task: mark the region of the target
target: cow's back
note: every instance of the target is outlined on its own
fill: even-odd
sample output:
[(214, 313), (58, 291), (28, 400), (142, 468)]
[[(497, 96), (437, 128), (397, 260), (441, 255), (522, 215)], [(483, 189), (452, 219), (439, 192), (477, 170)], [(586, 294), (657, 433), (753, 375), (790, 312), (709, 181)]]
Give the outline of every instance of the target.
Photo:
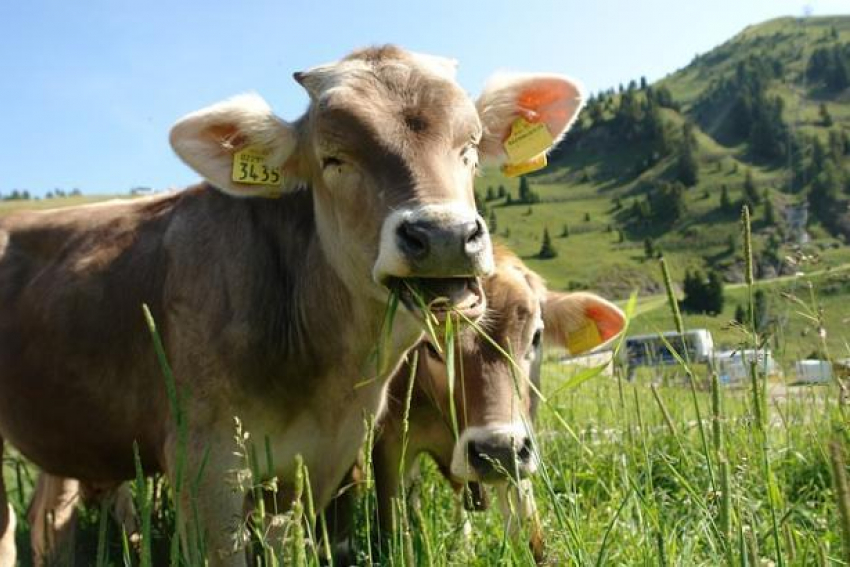
[(161, 309), (165, 262), (162, 241), (180, 194), (47, 211), (23, 212), (0, 219), (0, 424), (0, 434), (49, 471), (92, 479), (132, 474), (132, 440), (139, 441), (146, 463), (157, 460), (150, 442), (165, 419), (162, 384), (149, 379), (156, 367), (140, 304), (148, 303), (156, 315)]

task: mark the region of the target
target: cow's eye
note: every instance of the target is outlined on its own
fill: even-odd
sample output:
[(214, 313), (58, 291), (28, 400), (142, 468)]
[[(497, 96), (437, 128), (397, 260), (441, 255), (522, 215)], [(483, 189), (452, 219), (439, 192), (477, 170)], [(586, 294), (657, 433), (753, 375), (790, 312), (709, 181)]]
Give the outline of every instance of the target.
[(461, 158), (465, 166), (473, 165), (473, 166), (477, 167), (478, 163), (477, 143), (471, 142), (465, 145), (461, 153)]
[(337, 157), (333, 156), (327, 156), (321, 160), (322, 169), (326, 169), (330, 167), (338, 167), (343, 164), (342, 160)]
[(435, 346), (430, 342), (425, 342), (426, 351), (430, 357), (438, 361), (442, 361), (442, 358), (440, 354), (437, 350)]
[(532, 347), (536, 349), (540, 346), (542, 338), (542, 331), (539, 329), (535, 331), (535, 332), (532, 339)]

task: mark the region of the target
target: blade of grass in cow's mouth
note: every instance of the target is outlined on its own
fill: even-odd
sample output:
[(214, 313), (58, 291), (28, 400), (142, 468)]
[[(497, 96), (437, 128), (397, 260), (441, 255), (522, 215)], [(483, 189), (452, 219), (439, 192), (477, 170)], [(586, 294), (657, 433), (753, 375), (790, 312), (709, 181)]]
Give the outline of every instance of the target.
[(424, 305), (439, 320), (444, 320), (447, 314), (453, 311), (458, 312), (470, 319), (476, 319), (484, 313), (486, 303), (480, 281), (477, 277), (435, 278), (394, 278), (387, 280), (387, 287), (396, 292), (407, 309), (414, 313), (418, 313)]

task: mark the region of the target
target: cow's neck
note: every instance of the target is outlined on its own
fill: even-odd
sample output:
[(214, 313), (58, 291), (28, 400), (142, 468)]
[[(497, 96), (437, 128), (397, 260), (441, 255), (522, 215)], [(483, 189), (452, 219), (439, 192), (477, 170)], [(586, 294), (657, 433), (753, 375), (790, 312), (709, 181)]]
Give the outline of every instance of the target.
[(250, 233), (253, 250), (240, 252), (246, 256), (238, 264), (249, 273), (242, 275), (251, 291), (246, 299), (245, 323), (259, 325), (253, 339), (261, 342), (264, 354), (258, 362), (257, 375), (264, 375), (264, 368), (286, 369), (284, 376), (296, 376), (302, 383), (309, 376), (317, 380), (330, 372), (358, 374), (356, 378), (339, 375), (336, 380), (386, 380), (392, 368), (379, 367), (372, 353), (380, 352), (393, 367), (403, 352), (413, 345), (421, 332), (418, 324), (403, 308), (399, 308), (385, 344), (378, 348), (386, 311), (386, 298), (370, 280), (369, 267), (357, 267), (364, 273), (355, 275), (340, 273), (356, 264), (337, 266), (339, 255), (333, 256), (326, 251), (337, 243), (325, 243), (318, 229), (312, 196), (308, 189), (274, 200), (247, 200), (235, 202), (222, 196), (241, 210), (233, 239), (239, 241), (238, 232)]

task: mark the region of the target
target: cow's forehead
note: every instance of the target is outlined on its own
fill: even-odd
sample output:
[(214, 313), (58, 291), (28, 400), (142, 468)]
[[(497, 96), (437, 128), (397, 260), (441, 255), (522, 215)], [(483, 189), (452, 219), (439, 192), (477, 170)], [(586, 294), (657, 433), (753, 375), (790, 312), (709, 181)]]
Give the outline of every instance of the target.
[(531, 324), (536, 324), (542, 315), (541, 304), (545, 297), (545, 284), (537, 274), (527, 268), (521, 260), (505, 247), (496, 245), (494, 252), (496, 259), (496, 271), (484, 281), (485, 290), (488, 302), (488, 318), (491, 322), (490, 331), (498, 335), (516, 338)]
[(515, 313), (519, 310), (523, 314), (535, 314), (539, 299), (522, 271), (512, 268), (499, 271), (485, 282), (485, 289), (487, 294), (489, 307), (496, 311)]
[(400, 122), (414, 129), (444, 136), (468, 135), (477, 136), (481, 128), (473, 102), (454, 80), (454, 62), (434, 56), (409, 53), (395, 48), (381, 48), (358, 52), (338, 62), (320, 66), (299, 75), (299, 79), (309, 91), (314, 102), (314, 111), (318, 114), (346, 112), (368, 123)]
[(457, 64), (455, 60), (432, 55), (409, 52), (394, 46), (386, 46), (355, 51), (342, 60), (317, 66), (296, 75), (315, 99), (331, 89), (360, 81), (393, 76), (409, 79), (430, 77), (456, 86), (455, 80)]

